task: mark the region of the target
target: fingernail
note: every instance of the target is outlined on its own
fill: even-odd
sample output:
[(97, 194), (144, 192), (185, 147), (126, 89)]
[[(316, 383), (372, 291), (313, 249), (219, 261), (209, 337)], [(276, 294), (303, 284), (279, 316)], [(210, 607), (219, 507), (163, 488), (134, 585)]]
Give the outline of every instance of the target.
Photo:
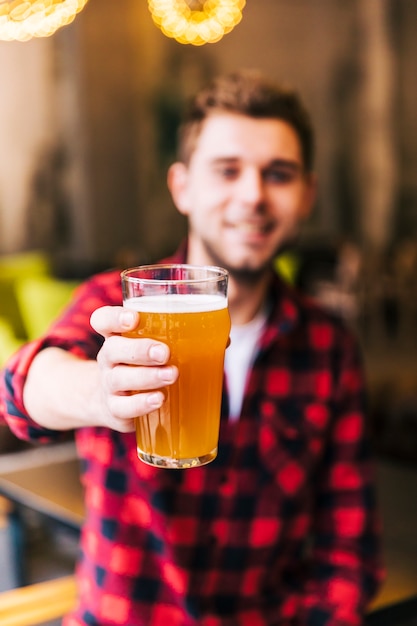
[(167, 356), (167, 351), (165, 347), (159, 344), (155, 344), (150, 347), (149, 351), (149, 355), (151, 359), (155, 361), (160, 363), (164, 363), (166, 361), (168, 354)]
[(125, 328), (131, 328), (134, 322), (134, 313), (133, 313), (129, 311), (126, 311), (121, 313), (120, 317), (120, 321), (121, 325)]
[(158, 371), (161, 382), (168, 383), (169, 383), (173, 382), (174, 376), (174, 368), (170, 366), (168, 366)]
[(148, 406), (151, 410), (154, 410), (159, 408), (163, 405), (164, 398), (163, 394), (160, 392), (154, 392), (150, 394), (149, 394), (147, 398), (147, 402)]

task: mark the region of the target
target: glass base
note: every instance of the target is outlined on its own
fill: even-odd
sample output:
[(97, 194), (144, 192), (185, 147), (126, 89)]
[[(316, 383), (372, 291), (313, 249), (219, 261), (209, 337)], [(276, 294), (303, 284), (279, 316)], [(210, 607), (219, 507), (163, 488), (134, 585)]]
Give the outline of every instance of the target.
[(146, 464), (156, 467), (170, 469), (187, 469), (197, 467), (208, 464), (216, 458), (217, 454), (217, 447), (208, 454), (198, 457), (180, 459), (176, 459), (171, 457), (162, 457), (158, 455), (150, 454), (137, 449), (138, 458)]

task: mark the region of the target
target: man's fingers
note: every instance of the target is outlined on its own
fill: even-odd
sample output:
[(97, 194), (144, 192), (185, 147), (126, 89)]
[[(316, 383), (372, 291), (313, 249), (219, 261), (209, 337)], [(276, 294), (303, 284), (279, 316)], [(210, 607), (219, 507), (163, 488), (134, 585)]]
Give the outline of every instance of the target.
[(155, 367), (130, 367), (126, 365), (122, 365), (107, 370), (106, 381), (107, 388), (111, 394), (117, 394), (134, 393), (140, 391), (145, 391), (158, 389), (174, 383), (178, 377), (178, 371), (175, 366)]
[(121, 306), (105, 306), (97, 309), (93, 312), (90, 319), (90, 323), (94, 330), (103, 336), (108, 337), (114, 334), (118, 333), (118, 334), (130, 331), (137, 327), (139, 320), (139, 314), (135, 311), (127, 309)]
[(168, 360), (170, 356), (170, 352), (167, 345), (148, 338), (129, 338), (118, 335), (112, 335), (107, 338), (98, 354), (97, 359), (100, 364), (112, 367), (119, 364), (153, 366), (164, 365)]
[[(109, 408), (114, 419), (123, 421), (133, 419), (136, 417), (140, 417), (160, 408), (165, 400), (165, 395), (163, 391), (159, 390), (132, 394), (125, 396), (120, 396), (114, 395), (109, 398)], [(120, 430), (120, 424), (116, 429)]]
[(168, 363), (170, 356), (169, 346), (150, 338), (138, 337), (127, 337), (122, 335), (135, 329), (139, 321), (139, 313), (122, 307), (105, 306), (98, 309), (91, 316), (91, 325), (105, 340), (97, 356), (97, 361), (101, 375), (102, 398), (109, 414), (109, 426), (122, 432), (127, 432), (132, 429), (132, 419), (158, 409), (163, 404), (166, 393), (164, 389), (178, 379), (178, 368)]

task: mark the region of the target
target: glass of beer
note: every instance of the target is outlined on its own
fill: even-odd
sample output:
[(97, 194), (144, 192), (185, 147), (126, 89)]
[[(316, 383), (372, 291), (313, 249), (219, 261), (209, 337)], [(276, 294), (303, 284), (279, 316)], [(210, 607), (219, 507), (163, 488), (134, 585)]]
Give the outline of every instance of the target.
[(136, 329), (126, 336), (152, 338), (167, 344), (170, 349), (170, 364), (176, 365), (180, 375), (175, 383), (164, 388), (165, 401), (161, 408), (136, 419), (137, 450), (139, 458), (146, 463), (163, 468), (189, 468), (207, 464), (217, 456), (225, 352), (230, 330), (230, 319), (227, 306), (227, 293), (228, 275), (226, 270), (216, 267), (179, 264), (162, 264), (143, 266), (126, 270), (121, 273), (124, 306), (140, 312), (140, 320)]

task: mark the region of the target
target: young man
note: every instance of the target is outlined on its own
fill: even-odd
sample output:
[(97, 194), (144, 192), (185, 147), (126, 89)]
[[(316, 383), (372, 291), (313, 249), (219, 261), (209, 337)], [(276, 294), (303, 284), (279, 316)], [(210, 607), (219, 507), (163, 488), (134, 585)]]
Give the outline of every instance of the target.
[(230, 272), (229, 304), (232, 321), (232, 341), (226, 357), (225, 387), (218, 459), (206, 466), (181, 472), (152, 468), (136, 460), (134, 419), (162, 405), (164, 393), (155, 390), (176, 381), (178, 370), (168, 364), (169, 347), (149, 339), (127, 339), (119, 334), (136, 326), (139, 314), (122, 309), (119, 272), (97, 275), (80, 288), (72, 305), (41, 340), (25, 347), (10, 363), (3, 377), (4, 416), (12, 429), (22, 438), (48, 442), (65, 429), (75, 429), (80, 457), (84, 460), (87, 516), (81, 539), (82, 555), (78, 569), (79, 607), (63, 621), (66, 626), (360, 626), (366, 606), (380, 582), (379, 541), (360, 361), (354, 339), (342, 325), (284, 284), (271, 270), (271, 261), (291, 240), (314, 203), (313, 136), (308, 116), (296, 95), (251, 74), (238, 73), (217, 80), (196, 96), (180, 129), (179, 160), (169, 169), (168, 182), (175, 204), (189, 220), (189, 241), (171, 260), (196, 264), (217, 264)]

